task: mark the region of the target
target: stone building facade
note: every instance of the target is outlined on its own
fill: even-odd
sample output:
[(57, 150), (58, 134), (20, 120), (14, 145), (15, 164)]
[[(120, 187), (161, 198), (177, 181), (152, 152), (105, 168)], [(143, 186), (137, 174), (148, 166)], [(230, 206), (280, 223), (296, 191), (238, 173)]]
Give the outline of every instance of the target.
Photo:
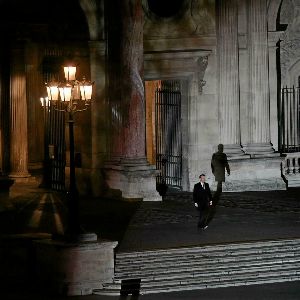
[[(186, 191), (191, 191), (200, 173), (205, 173), (210, 184), (215, 187), (214, 178), (210, 167), (211, 157), (220, 143), (224, 144), (224, 151), (228, 156), (231, 174), (226, 180), (224, 189), (231, 191), (285, 189), (287, 179), (282, 177), (286, 165), (282, 147), (282, 131), (279, 123), (281, 88), (285, 85), (299, 85), (299, 58), (298, 41), (299, 5), (297, 0), (188, 0), (164, 1), (163, 5), (153, 0), (104, 1), (80, 0), (71, 9), (67, 2), (65, 9), (72, 11), (68, 20), (54, 25), (51, 19), (65, 19), (63, 13), (58, 17), (49, 9), (47, 18), (35, 18), (43, 9), (30, 0), (25, 6), (37, 13), (28, 18), (21, 8), (17, 18), (11, 21), (14, 25), (1, 22), (1, 32), (8, 42), (1, 46), (1, 62), (0, 87), (1, 101), (0, 162), (3, 176), (9, 176), (17, 181), (30, 180), (31, 169), (40, 167), (47, 151), (44, 145), (44, 112), (38, 101), (43, 94), (43, 81), (60, 72), (58, 68), (65, 57), (72, 56), (78, 65), (79, 76), (88, 75), (95, 83), (91, 110), (75, 117), (75, 149), (81, 159), (76, 172), (79, 189), (82, 194), (100, 195), (108, 190), (121, 192), (123, 198), (142, 198), (146, 200), (162, 200), (156, 189), (157, 177), (165, 179), (169, 176), (174, 185)], [(180, 94), (180, 104), (176, 115), (160, 108), (155, 96), (162, 93), (161, 87), (177, 87), (169, 95)], [(294, 154), (294, 175), (299, 175), (298, 154)], [(157, 165), (159, 150), (163, 151), (163, 165)], [(300, 116), (293, 119), (296, 136)], [(2, 12), (16, 9), (5, 3)], [(166, 100), (166, 108), (174, 105)], [(61, 139), (69, 138), (62, 132)]]

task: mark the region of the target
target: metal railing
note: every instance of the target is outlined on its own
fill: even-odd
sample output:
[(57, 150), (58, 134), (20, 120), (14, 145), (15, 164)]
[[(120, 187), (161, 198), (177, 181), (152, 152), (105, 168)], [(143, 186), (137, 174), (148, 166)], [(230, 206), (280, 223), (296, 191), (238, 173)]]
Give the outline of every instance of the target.
[(175, 80), (167, 80), (165, 81), (160, 81), (156, 89), (155, 96), (155, 121), (156, 143), (156, 168), (161, 171), (161, 174), (157, 176), (157, 185), (162, 183), (167, 185), (181, 188), (182, 184), (182, 155), (181, 132), (181, 99), (180, 82)]
[(278, 106), (279, 136), (279, 151), (282, 153), (296, 152), (300, 152), (300, 87), (290, 87), (292, 88), (286, 87), (281, 88), (281, 96), (279, 100)]

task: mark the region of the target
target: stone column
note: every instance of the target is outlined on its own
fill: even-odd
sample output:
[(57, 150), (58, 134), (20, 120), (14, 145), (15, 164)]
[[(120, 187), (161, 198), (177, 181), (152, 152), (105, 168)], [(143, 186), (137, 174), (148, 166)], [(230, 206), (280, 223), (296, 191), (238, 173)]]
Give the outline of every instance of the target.
[(107, 166), (107, 183), (110, 188), (121, 190), (123, 198), (142, 198), (145, 200), (161, 200), (156, 190), (156, 185), (155, 178), (156, 172), (155, 167), (148, 164), (146, 157), (146, 142), (145, 119), (145, 103), (143, 77), (143, 66), (144, 62), (143, 51), (143, 14), (142, 5), (140, 0), (130, 0), (126, 1), (120, 1), (122, 15), (120, 35), (121, 40), (120, 49), (120, 73), (121, 99), (122, 127), (120, 131), (120, 135), (122, 140), (122, 153), (119, 165), (113, 165)]
[(39, 100), (42, 94), (42, 88), (44, 85), (42, 75), (39, 71), (40, 64), (39, 59), (39, 52), (38, 45), (31, 42), (26, 44), (25, 52), (26, 78), (26, 87), (28, 120), (28, 156), (29, 163), (39, 164), (42, 165), (43, 159), (43, 147), (44, 143), (43, 136), (43, 126), (39, 126), (43, 123), (43, 109), (41, 108), (41, 104)]
[(219, 121), (220, 141), (224, 146), (224, 150), (227, 155), (242, 155), (243, 153), (241, 149), (240, 142), (239, 97), (239, 81), (238, 50), (238, 6), (236, 0), (219, 0), (217, 3), (217, 43), (219, 78), (218, 83), (219, 115)]
[(267, 5), (266, 0), (248, 0), (248, 40), (249, 62), (249, 78), (250, 96), (248, 108), (249, 134), (249, 140), (246, 146), (246, 152), (249, 154), (266, 154), (274, 152), (270, 143), (270, 110), (269, 87), (268, 60), (268, 47), (267, 24)]
[[(10, 141), (9, 132), (9, 126), (10, 120), (9, 116), (10, 88), (10, 78), (9, 71), (10, 67), (9, 60), (6, 58), (9, 57), (9, 53), (8, 49), (1, 49), (0, 52), (0, 178), (6, 177), (8, 173), (9, 169), (9, 139)], [(4, 191), (1, 187), (0, 190)]]
[(89, 44), (90, 48), (91, 76), (92, 80), (95, 81), (93, 93), (93, 100), (91, 106), (91, 120), (92, 142), (92, 179), (92, 189), (95, 196), (101, 195), (103, 179), (101, 174), (101, 170), (107, 151), (107, 140), (106, 136), (107, 132), (107, 109), (105, 95), (105, 83), (106, 79), (105, 68), (105, 50), (106, 46), (105, 41), (90, 41)]
[(122, 88), (121, 93), (122, 100), (124, 104), (123, 125), (123, 156), (127, 159), (145, 159), (145, 108), (144, 87), (142, 78), (143, 74), (143, 14), (141, 1), (137, 0), (131, 0), (127, 1), (122, 1), (122, 16), (121, 49), (121, 84)]
[(16, 179), (29, 177), (28, 168), (28, 147), (27, 124), (27, 110), (26, 87), (25, 65), (24, 56), (24, 49), (23, 45), (20, 44), (14, 45), (11, 51), (11, 64), (10, 87), (10, 172), (9, 176)]
[(105, 24), (104, 0), (80, 0), (79, 2), (85, 14), (89, 29), (90, 40), (89, 44), (90, 52), (91, 80), (95, 82), (93, 89), (93, 100), (91, 106), (91, 173), (88, 169), (90, 175), (92, 192), (94, 196), (99, 196), (103, 191), (103, 187), (104, 181), (101, 170), (107, 153), (108, 117), (106, 95), (106, 47), (107, 41), (105, 35)]

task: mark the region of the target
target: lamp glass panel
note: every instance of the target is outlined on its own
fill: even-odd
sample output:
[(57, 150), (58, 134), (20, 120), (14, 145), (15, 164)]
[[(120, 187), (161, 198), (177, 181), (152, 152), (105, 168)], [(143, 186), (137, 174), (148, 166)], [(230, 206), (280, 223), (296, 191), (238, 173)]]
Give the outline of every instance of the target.
[(69, 101), (71, 100), (72, 90), (72, 86), (67, 86), (59, 88), (60, 93), (60, 97), (62, 101)]
[(92, 85), (90, 84), (88, 85), (84, 85), (80, 86), (80, 88), (81, 96), (82, 100), (91, 100), (92, 96)]
[(42, 96), (40, 99), (41, 104), (44, 108), (45, 105), (47, 108), (49, 100), (48, 97), (43, 98)]
[(75, 75), (76, 77), (76, 67), (72, 67), (70, 66), (68, 67), (64, 67), (65, 78), (68, 82), (70, 80), (74, 80), (76, 79)]
[(47, 86), (46, 89), (47, 87), (47, 92), (49, 100), (58, 100), (59, 91), (57, 86)]

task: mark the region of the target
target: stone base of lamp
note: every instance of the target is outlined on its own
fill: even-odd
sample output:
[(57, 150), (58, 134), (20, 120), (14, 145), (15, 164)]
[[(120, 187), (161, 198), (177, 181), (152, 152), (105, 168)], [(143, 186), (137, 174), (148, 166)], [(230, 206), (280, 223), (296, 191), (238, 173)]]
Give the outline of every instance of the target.
[(140, 159), (121, 159), (117, 161), (107, 162), (104, 168), (105, 176), (105, 181), (109, 192), (110, 191), (118, 191), (123, 199), (131, 200), (139, 199), (143, 199), (143, 201), (160, 201), (163, 199), (159, 194), (156, 189), (156, 176), (158, 173), (154, 165), (150, 165), (144, 157)]
[(50, 239), (36, 241), (36, 261), (38, 278), (43, 288), (52, 293), (71, 296), (92, 294), (93, 290), (97, 288), (101, 288), (103, 283), (112, 283), (114, 276), (114, 248), (119, 244), (115, 241), (98, 240), (94, 241), (82, 241), (73, 243)]

